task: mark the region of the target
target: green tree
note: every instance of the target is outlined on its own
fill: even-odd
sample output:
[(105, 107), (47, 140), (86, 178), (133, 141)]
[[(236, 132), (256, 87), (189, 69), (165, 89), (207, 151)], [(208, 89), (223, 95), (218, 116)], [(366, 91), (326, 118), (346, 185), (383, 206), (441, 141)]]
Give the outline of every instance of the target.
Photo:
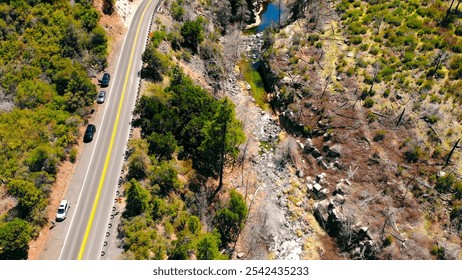
[(190, 48), (192, 51), (197, 52), (198, 47), (200, 43), (204, 40), (205, 37), (202, 25), (202, 23), (204, 19), (202, 17), (198, 17), (195, 21), (186, 21), (182, 26), (180, 32), (183, 38), (183, 45)]
[(142, 131), (142, 136), (145, 137), (150, 135), (154, 132), (160, 134), (167, 134), (171, 131), (176, 131), (176, 127), (180, 125), (181, 121), (176, 113), (172, 110), (171, 106), (169, 106), (162, 100), (158, 97), (154, 96), (142, 96), (135, 109), (134, 114), (140, 116), (134, 120), (134, 125), (140, 127)]
[(150, 180), (152, 185), (158, 185), (157, 193), (163, 196), (167, 195), (170, 192), (179, 189), (180, 183), (178, 179), (178, 175), (176, 169), (167, 162), (163, 162), (153, 168), (152, 175), (150, 176)]
[(1, 224), (0, 222), (0, 260), (23, 260), (27, 259), (28, 255), (29, 242), (31, 239), (32, 229), (30, 225), (25, 221), (20, 219), (13, 219), (15, 220)]
[(172, 248), (169, 253), (169, 259), (174, 260), (185, 260), (189, 259), (191, 255), (195, 253), (196, 244), (197, 240), (197, 237), (189, 232), (190, 231), (182, 231), (177, 234), (177, 236), (178, 236), (176, 240), (172, 242)]
[(170, 131), (164, 134), (161, 134), (154, 132), (147, 138), (149, 145), (149, 153), (156, 155), (157, 160), (171, 160), (173, 152), (177, 149), (177, 142), (173, 134)]
[(182, 21), (185, 13), (185, 10), (183, 6), (183, 0), (178, 0), (171, 3), (171, 10), (173, 18), (177, 21)]
[(76, 19), (81, 21), (83, 26), (87, 31), (91, 31), (92, 30), (97, 26), (99, 18), (100, 18), (99, 14), (91, 5), (91, 3), (76, 3), (74, 6), (74, 16)]
[(153, 197), (152, 202), (151, 200), (152, 210), (152, 216), (154, 220), (159, 220), (163, 218), (168, 212), (169, 211), (167, 203), (161, 198), (157, 197)]
[(14, 98), (15, 103), (20, 109), (27, 108), (35, 108), (46, 103), (51, 102), (54, 91), (53, 87), (46, 83), (37, 79), (32, 80), (26, 80), (21, 82), (18, 86), (16, 94)]
[(144, 64), (141, 70), (141, 78), (146, 79), (156, 82), (164, 80), (163, 79), (162, 75), (165, 74), (168, 69), (169, 65), (169, 61), (168, 57), (157, 50), (153, 42), (150, 42), (145, 50), (142, 55), (142, 60)]
[(233, 189), (230, 194), (230, 200), (227, 207), (224, 208), (217, 213), (216, 221), (216, 227), (221, 237), (222, 246), (225, 246), (231, 242), (235, 242), (240, 232), (244, 225), (245, 219), (247, 218), (248, 210), (247, 206), (241, 194), (238, 193)]
[(141, 151), (137, 150), (131, 154), (129, 159), (128, 162), (128, 172), (127, 176), (129, 179), (133, 178), (139, 180), (145, 179), (147, 177), (148, 169), (150, 165), (150, 161), (147, 155), (145, 154)]
[(29, 167), (30, 171), (35, 172), (43, 170), (51, 174), (56, 174), (58, 161), (55, 154), (53, 150), (48, 143), (37, 147), (31, 151), (29, 156), (26, 161)]
[(124, 240), (126, 251), (130, 255), (132, 259), (143, 260), (150, 259), (151, 254), (153, 251), (160, 254), (163, 252), (156, 247), (157, 231), (149, 227), (148, 221), (145, 217), (137, 216), (130, 220), (123, 220), (124, 224), (123, 223)]
[(223, 257), (219, 249), (221, 245), (220, 235), (217, 233), (205, 233), (199, 240), (197, 243), (197, 259), (200, 260), (216, 260), (223, 259)]
[(31, 221), (33, 217), (32, 214), (34, 209), (44, 210), (46, 203), (46, 199), (45, 195), (42, 190), (37, 188), (34, 184), (28, 181), (18, 179), (14, 179), (9, 181), (7, 185), (8, 193), (18, 199), (18, 203), (17, 208), (21, 217), (30, 221)]
[(196, 216), (192, 215), (188, 212), (184, 211), (180, 211), (175, 219), (174, 223), (176, 231), (188, 231), (189, 233), (197, 235), (200, 232), (201, 228), (201, 224), (200, 219)]
[(223, 172), (226, 158), (235, 159), (238, 154), (238, 145), (245, 141), (245, 136), (241, 124), (236, 118), (234, 112), (234, 104), (226, 98), (219, 103), (218, 110), (213, 119), (205, 124), (203, 130), (205, 137), (198, 149), (201, 153), (199, 162), (197, 163), (200, 168), (201, 172), (207, 175), (212, 175), (219, 174), (219, 185), (212, 195), (213, 198), (221, 189), (222, 187)]
[(147, 212), (150, 204), (151, 196), (148, 190), (142, 187), (136, 180), (132, 179), (130, 182), (126, 192), (127, 202), (126, 210), (124, 215), (130, 217), (136, 216), (141, 214)]

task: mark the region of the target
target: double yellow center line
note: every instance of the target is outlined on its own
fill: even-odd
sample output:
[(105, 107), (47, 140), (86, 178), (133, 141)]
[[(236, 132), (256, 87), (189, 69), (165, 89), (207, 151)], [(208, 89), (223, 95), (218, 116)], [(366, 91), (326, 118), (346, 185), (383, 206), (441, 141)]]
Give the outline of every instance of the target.
[(129, 61), (123, 87), (122, 92), (121, 98), (119, 103), (115, 122), (113, 128), (109, 147), (108, 152), (106, 157), (102, 174), (98, 187), (96, 196), (93, 205), (89, 220), (86, 229), (82, 244), (79, 251), (78, 260), (82, 260), (89, 234), (91, 230), (94, 218), (103, 186), (104, 184), (109, 162), (110, 162), (111, 155), (118, 127), (122, 107), (124, 100), (133, 59), (135, 51), (136, 42), (138, 41), (139, 33), (145, 14), (152, 0), (149, 0), (143, 11), (139, 22), (137, 28), (134, 40), (134, 42), (129, 59)]

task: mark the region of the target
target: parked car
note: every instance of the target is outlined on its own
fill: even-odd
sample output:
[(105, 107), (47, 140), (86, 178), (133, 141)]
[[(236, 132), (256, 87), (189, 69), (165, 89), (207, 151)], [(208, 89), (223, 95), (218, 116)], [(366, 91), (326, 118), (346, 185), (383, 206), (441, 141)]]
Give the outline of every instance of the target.
[(97, 96), (97, 100), (96, 98), (98, 104), (100, 104), (104, 103), (104, 102), (106, 98), (106, 91), (100, 91)]
[(60, 203), (60, 204), (57, 211), (56, 218), (57, 221), (61, 221), (65, 219), (69, 210), (70, 206), (70, 204), (68, 200), (62, 200)]
[(93, 140), (93, 136), (96, 131), (96, 129), (95, 125), (91, 124), (90, 123), (87, 127), (85, 132), (83, 141), (86, 143), (87, 142), (91, 142)]
[(107, 87), (109, 85), (110, 79), (110, 74), (106, 72), (103, 75), (103, 76), (101, 80), (101, 86), (103, 87)]

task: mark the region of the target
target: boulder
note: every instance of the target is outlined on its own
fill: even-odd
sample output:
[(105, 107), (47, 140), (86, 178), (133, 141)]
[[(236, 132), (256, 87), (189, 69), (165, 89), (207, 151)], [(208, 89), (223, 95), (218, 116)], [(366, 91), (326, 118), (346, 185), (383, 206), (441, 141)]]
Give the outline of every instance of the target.
[(321, 225), (324, 229), (327, 224), (328, 219), (329, 217), (329, 213), (328, 211), (330, 202), (327, 200), (324, 200), (317, 202), (313, 205), (314, 211), (314, 215), (320, 225)]
[(327, 149), (327, 156), (336, 158), (341, 156), (341, 145), (337, 144), (333, 146), (332, 146)]
[(326, 183), (326, 180), (325, 179), (327, 175), (325, 174), (327, 173), (321, 172), (323, 173), (319, 173), (316, 177), (316, 182), (322, 185)]
[(345, 197), (343, 195), (337, 194), (334, 196), (333, 196), (332, 200), (332, 204), (336, 207), (337, 207), (345, 203)]
[(317, 193), (319, 193), (323, 188), (319, 183), (315, 183), (313, 187), (313, 191)]
[(315, 181), (314, 180), (311, 176), (307, 176), (306, 179), (306, 183), (309, 184), (313, 184), (317, 182)]
[(314, 199), (319, 200), (323, 200), (327, 197), (328, 191), (328, 190), (324, 188), (319, 184), (318, 183), (310, 184), (308, 182), (307, 186), (308, 190), (308, 194)]
[(313, 147), (313, 149), (311, 151), (312, 156), (317, 159), (318, 158), (322, 156), (322, 155), (319, 150), (315, 147)]
[(372, 240), (372, 237), (371, 237), (368, 232), (369, 228), (370, 227), (364, 226), (361, 227), (360, 226), (357, 232), (358, 239), (362, 240), (366, 239), (367, 240)]
[(336, 187), (333, 193), (334, 195), (338, 194), (342, 195), (346, 195), (348, 193), (348, 189), (349, 189), (348, 185), (342, 181), (340, 181), (340, 182), (336, 184)]
[(316, 157), (317, 164), (323, 168), (324, 169), (328, 169), (328, 165), (324, 161), (322, 157), (318, 157), (317, 159)]
[(327, 132), (323, 134), (323, 139), (324, 141), (328, 141), (332, 138), (333, 134), (332, 132)]
[(303, 151), (304, 149), (304, 144), (302, 143), (297, 139), (296, 141), (299, 146)]

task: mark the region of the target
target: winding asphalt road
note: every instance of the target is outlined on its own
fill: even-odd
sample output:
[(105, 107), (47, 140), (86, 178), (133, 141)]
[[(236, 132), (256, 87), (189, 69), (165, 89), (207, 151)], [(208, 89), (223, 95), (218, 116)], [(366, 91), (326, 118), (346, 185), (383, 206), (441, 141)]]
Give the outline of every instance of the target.
[(58, 256), (53, 256), (52, 250), (46, 254), (45, 259), (93, 260), (98, 260), (104, 256), (103, 244), (111, 226), (111, 217), (115, 209), (119, 178), (121, 174), (125, 151), (131, 128), (130, 124), (140, 82), (138, 74), (142, 64), (141, 55), (145, 49), (152, 18), (159, 0), (144, 0), (139, 6), (133, 17), (131, 25), (126, 35), (115, 72), (111, 76), (110, 86), (106, 90), (108, 94), (107, 99), (104, 105), (102, 115), (97, 115), (93, 121), (97, 128), (95, 136), (92, 142), (85, 145), (67, 192), (66, 197), (71, 203), (71, 208), (66, 221), (57, 224), (56, 228), (60, 227), (61, 237), (56, 236), (49, 242), (55, 242), (51, 246), (62, 248)]

